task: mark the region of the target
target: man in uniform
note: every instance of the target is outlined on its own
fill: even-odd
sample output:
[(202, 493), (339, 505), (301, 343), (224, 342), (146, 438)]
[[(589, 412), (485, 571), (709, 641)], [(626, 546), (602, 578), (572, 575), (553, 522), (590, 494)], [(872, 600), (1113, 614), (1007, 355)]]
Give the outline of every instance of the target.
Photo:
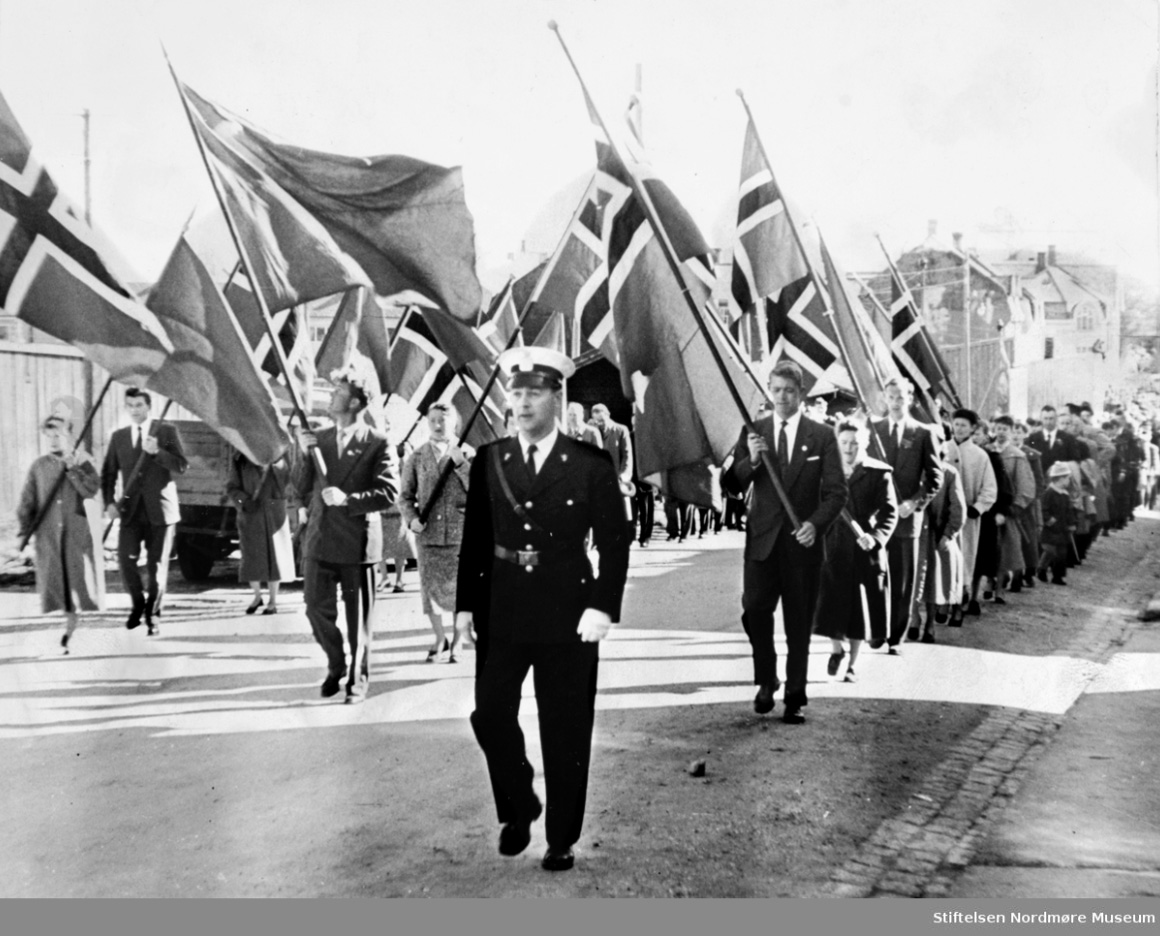
[[(798, 725), (806, 720), (799, 710), (807, 704), (806, 688), (809, 648), (825, 532), (846, 504), (848, 493), (834, 431), (827, 425), (815, 423), (800, 414), (803, 393), (801, 369), (791, 361), (781, 361), (771, 370), (769, 382), (774, 412), (755, 421), (755, 434), (744, 430), (721, 480), (724, 487), (741, 496), (753, 485), (748, 521), (743, 573), (742, 622), (752, 646), (757, 693), (753, 706), (759, 715), (774, 709), (773, 695), (778, 686), (773, 635), (773, 613), (782, 601), (787, 648), (784, 722)], [(768, 451), (800, 526), (796, 531), (761, 459), (761, 454)]]
[[(309, 504), (303, 550), (304, 601), (312, 632), (328, 658), (328, 675), (320, 687), (323, 699), (337, 694), (346, 676), (345, 704), (364, 702), (369, 688), (370, 619), (375, 605), (375, 567), (382, 559), (382, 525), (380, 513), (395, 501), (399, 486), (392, 450), (385, 436), (360, 418), (369, 400), (361, 380), (347, 373), (333, 376), (334, 390), (327, 410), (334, 424), (317, 433), (299, 430), (298, 439), (304, 454), (296, 483), (301, 501)], [(341, 590), (350, 655), (347, 665), (342, 631), (338, 628), (336, 590)], [(319, 474), (311, 450), (317, 446), (326, 467), (326, 477)]]
[[(457, 629), (471, 631), (477, 646), (475, 709), (470, 720), (487, 762), (501, 830), (498, 850), (509, 857), (521, 853), (530, 842), (530, 826), (542, 813), (518, 720), (521, 691), (529, 667), (534, 673), (547, 799), (545, 870), (562, 871), (574, 866), (572, 846), (580, 836), (585, 806), (597, 679), (598, 644), (619, 617), (629, 558), (629, 528), (625, 522), (617, 475), (608, 454), (566, 436), (557, 429), (563, 381), (575, 371), (567, 356), (545, 348), (527, 347), (506, 350), (498, 361), (510, 375), (509, 396), (519, 434), (481, 447), (472, 465), (457, 586)], [(599, 576), (595, 577), (584, 546), (589, 530), (599, 554)]]
[[(176, 427), (151, 419), (151, 394), (132, 386), (125, 393), (125, 406), (130, 418), (130, 425), (116, 430), (111, 435), (102, 470), (102, 491), (109, 520), (120, 518), (118, 541), (118, 560), (123, 581), (132, 601), (132, 609), (125, 627), (135, 629), (144, 619), (149, 637), (158, 633), (155, 617), (159, 616), (167, 579), (175, 527), (181, 517), (174, 475), (183, 474), (188, 466)], [(147, 598), (137, 569), (142, 543), (146, 548), (149, 585)], [(119, 503), (113, 500), (119, 476), (122, 496)]]

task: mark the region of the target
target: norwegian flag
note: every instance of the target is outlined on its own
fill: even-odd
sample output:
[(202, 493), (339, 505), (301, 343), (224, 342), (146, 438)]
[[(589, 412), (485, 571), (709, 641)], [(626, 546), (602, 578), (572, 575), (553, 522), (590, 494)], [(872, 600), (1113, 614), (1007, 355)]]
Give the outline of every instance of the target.
[[(262, 312), (247, 282), (234, 277), (227, 283), (224, 293), (252, 351), (254, 363), (265, 373), (275, 397), (285, 413), (292, 407), (291, 399), (267, 329), (262, 319)], [(312, 410), (315, 373), (314, 353), (308, 327), (307, 306), (299, 305), (272, 313), (271, 319), (304, 409), (309, 414)]]
[(510, 277), (502, 290), (494, 299), (476, 329), (478, 335), (482, 338), (497, 352), (501, 352), (507, 348), (512, 336), (516, 335), (515, 346), (522, 346), (524, 342), (520, 333), (520, 320), (513, 296), (514, 277)]
[(937, 418), (937, 399), (940, 395), (956, 408), (960, 408), (962, 404), (946, 363), (928, 331), (913, 295), (890, 256), (886, 254), (891, 274), (892, 296), (890, 311), (892, 339), (891, 349), (896, 365), (931, 403), (935, 410), (930, 417)]
[(533, 291), (530, 301), (565, 316), (568, 323), (568, 353), (575, 357), (591, 349), (598, 349), (614, 366), (619, 364), (608, 292), (608, 247), (614, 215), (631, 192), (625, 184), (598, 170), (591, 180), (568, 226)]
[[(425, 414), (430, 405), (436, 402), (448, 402), (455, 405), (464, 426), (481, 395), (497, 356), (473, 330), (441, 310), (420, 309), (411, 306), (400, 322), (391, 347), (391, 393), (400, 397), (421, 414)], [(496, 380), (466, 440), (475, 446), (502, 436), (505, 400), (501, 381)]]
[(0, 312), (20, 318), (35, 327), (77, 347), (118, 380), (143, 382), (159, 368), (174, 347), (156, 316), (143, 305), (134, 300), (111, 264), (115, 254), (86, 223), (32, 153), (33, 147), (0, 94)]
[[(820, 294), (787, 213), (785, 200), (762, 153), (755, 126), (749, 120), (744, 141), (736, 227), (733, 248), (733, 265), (730, 300), (733, 314), (740, 318), (751, 311), (761, 319), (756, 329), (768, 343), (764, 356), (766, 368), (787, 357), (803, 368), (807, 392), (820, 381), (826, 389), (851, 389), (833, 327), (827, 316), (827, 297)], [(807, 224), (800, 232), (806, 249), (816, 253), (814, 268), (821, 267), (820, 238), (815, 228)]]

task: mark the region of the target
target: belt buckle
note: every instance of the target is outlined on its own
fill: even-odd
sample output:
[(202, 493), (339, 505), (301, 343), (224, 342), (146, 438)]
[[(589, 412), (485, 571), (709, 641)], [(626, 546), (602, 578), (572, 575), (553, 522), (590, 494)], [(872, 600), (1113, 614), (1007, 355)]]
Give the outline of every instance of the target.
[(517, 552), (518, 564), (526, 566), (535, 566), (539, 564), (539, 551), (535, 550), (524, 551), (519, 549)]

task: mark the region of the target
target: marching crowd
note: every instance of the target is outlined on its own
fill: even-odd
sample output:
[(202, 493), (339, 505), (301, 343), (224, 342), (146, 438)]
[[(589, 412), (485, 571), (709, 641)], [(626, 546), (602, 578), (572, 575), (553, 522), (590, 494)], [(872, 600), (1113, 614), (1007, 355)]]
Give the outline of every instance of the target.
[[(277, 613), (278, 583), (294, 576), (287, 505), (297, 500), (303, 512), (302, 560), (306, 617), (329, 663), (322, 698), (344, 691), (346, 704), (365, 701), (371, 680), (370, 641), (378, 574), (392, 558), (400, 591), (405, 551), (416, 553), (423, 609), (434, 634), (425, 660), (456, 662), (460, 647), (476, 646), (473, 727), (488, 762), (505, 856), (523, 851), (543, 807), (534, 793), (518, 723), (520, 686), (533, 669), (549, 791), (547, 870), (566, 870), (583, 821), (600, 641), (619, 618), (631, 542), (647, 547), (657, 526), (655, 492), (635, 476), (630, 430), (612, 420), (606, 405), (561, 407), (572, 361), (547, 349), (517, 348), (500, 357), (509, 375), (509, 435), (476, 451), (458, 439), (455, 408), (437, 403), (426, 413), (428, 440), (402, 458), (367, 414), (368, 394), (354, 374), (336, 374), (326, 428), (298, 432), (300, 455), (267, 467), (235, 460), (226, 493), (238, 508), (242, 555), (239, 578), (254, 590), (247, 614), (263, 608), (262, 583), (270, 589), (266, 613)], [(769, 374), (769, 406), (745, 429), (723, 467), (709, 471), (713, 508), (663, 498), (670, 540), (732, 527), (745, 529), (741, 620), (752, 649), (757, 714), (770, 713), (781, 685), (773, 636), (773, 613), (781, 606), (787, 650), (783, 722), (804, 723), (810, 640), (816, 633), (833, 641), (827, 673), (853, 683), (862, 644), (899, 656), (906, 641), (936, 642), (936, 624), (954, 627), (1028, 589), (1061, 587), (1099, 541), (1132, 522), (1136, 506), (1154, 507), (1160, 480), (1160, 395), (1108, 396), (1098, 412), (1088, 403), (1047, 406), (1026, 421), (958, 409), (934, 426), (914, 419), (912, 385), (899, 377), (886, 382), (887, 414), (829, 413), (825, 401), (805, 401), (801, 369), (783, 360)], [(102, 470), (76, 445), (70, 418), (54, 414), (43, 423), (50, 450), (32, 465), (17, 512), (22, 535), (34, 534), (42, 610), (66, 612), (65, 653), (81, 611), (97, 608), (93, 548), (83, 503), (102, 491), (109, 516), (121, 519), (117, 558), (132, 605), (126, 626), (156, 634), (177, 513), (174, 479), (188, 465), (175, 427), (152, 419), (149, 393), (131, 388), (124, 398), (130, 424), (112, 433)], [(137, 569), (144, 546), (146, 581)]]

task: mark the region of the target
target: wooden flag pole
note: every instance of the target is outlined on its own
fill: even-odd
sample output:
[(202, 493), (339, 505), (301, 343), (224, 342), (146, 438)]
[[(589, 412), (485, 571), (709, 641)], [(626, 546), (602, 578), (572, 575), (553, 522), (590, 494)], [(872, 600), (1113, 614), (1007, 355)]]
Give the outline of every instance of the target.
[[(23, 551), (46, 517), (67, 477), (67, 469), (62, 471), (60, 475), (55, 481), (31, 526), (21, 539), (19, 549)], [(74, 440), (81, 440), (88, 431), (113, 381), (113, 377), (108, 377), (96, 399), (88, 412), (84, 423), (80, 431), (74, 435)]]
[[(279, 337), (275, 331), (271, 314), (253, 271), (253, 266), (210, 163), (206, 149), (193, 117), (192, 110), (163, 46), (163, 52), (208, 175), (237, 251), (240, 263), (249, 280), (265, 326), (272, 343), (272, 350), (284, 377), (295, 412), (303, 429), (309, 431), (309, 424), (300, 395), (292, 377), (287, 359)], [(326, 483), (326, 465), (316, 445), (309, 450), (324, 484)]]
[[(555, 21), (550, 21), (548, 25), (555, 34), (581, 86), (587, 101), (617, 159), (624, 165), (634, 194), (638, 198), (687, 305), (708, 345), (717, 367), (749, 433), (756, 434), (756, 429), (738, 389), (726, 367), (725, 362), (696, 301), (689, 291), (681, 272), (680, 264), (648, 194), (630, 167), (621, 157), (614, 140), (592, 102), (585, 83)], [(769, 474), (778, 497), (797, 534), (802, 527), (791, 505), (768, 451), (761, 453), (761, 461)]]

